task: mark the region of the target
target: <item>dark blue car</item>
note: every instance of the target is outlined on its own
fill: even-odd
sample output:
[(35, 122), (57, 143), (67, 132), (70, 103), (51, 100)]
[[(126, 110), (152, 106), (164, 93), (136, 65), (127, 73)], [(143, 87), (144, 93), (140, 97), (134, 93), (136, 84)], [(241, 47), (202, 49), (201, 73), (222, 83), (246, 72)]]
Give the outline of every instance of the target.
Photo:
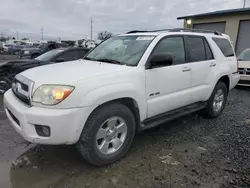
[(21, 53), (22, 49), (26, 47), (25, 45), (12, 45), (8, 47), (8, 53), (14, 55), (19, 55)]

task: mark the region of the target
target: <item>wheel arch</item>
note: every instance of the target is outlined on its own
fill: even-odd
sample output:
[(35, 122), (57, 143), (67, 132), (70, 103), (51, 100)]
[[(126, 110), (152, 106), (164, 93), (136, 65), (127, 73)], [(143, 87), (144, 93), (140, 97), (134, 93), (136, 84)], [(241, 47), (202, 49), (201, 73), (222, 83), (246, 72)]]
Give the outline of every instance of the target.
[(226, 84), (227, 88), (227, 92), (229, 92), (230, 86), (230, 79), (228, 75), (223, 75), (225, 76), (221, 76), (217, 82), (216, 84), (220, 81)]
[(138, 131), (140, 127), (141, 123), (140, 110), (139, 106), (137, 102), (134, 98), (128, 97), (121, 97), (123, 98), (118, 98), (108, 101), (105, 102), (95, 108), (90, 114), (88, 118), (97, 110), (103, 106), (104, 106), (111, 103), (120, 103), (126, 106), (130, 109), (133, 114), (135, 118), (136, 124), (136, 130)]

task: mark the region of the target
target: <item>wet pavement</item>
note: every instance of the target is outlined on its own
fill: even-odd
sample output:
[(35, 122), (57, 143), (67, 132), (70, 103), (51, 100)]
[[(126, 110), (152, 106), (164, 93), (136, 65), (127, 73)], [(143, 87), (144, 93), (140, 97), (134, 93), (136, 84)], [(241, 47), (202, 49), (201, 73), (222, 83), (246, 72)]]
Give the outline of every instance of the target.
[(11, 188), (11, 181), (14, 188), (76, 188), (91, 187), (95, 188), (132, 187), (158, 188), (163, 187), (169, 188), (190, 187), (194, 188), (199, 187), (211, 188), (228, 187), (250, 187), (250, 116), (250, 89), (242, 89), (234, 89), (230, 94), (228, 104), (222, 116), (216, 119), (205, 119), (195, 114), (190, 115), (171, 122), (148, 131), (145, 131), (136, 136), (131, 149), (123, 159), (112, 165), (100, 168), (92, 166), (81, 158), (74, 146), (45, 146), (29, 144), (22, 139), (10, 126), (1, 108), (0, 115), (0, 175), (0, 188)]

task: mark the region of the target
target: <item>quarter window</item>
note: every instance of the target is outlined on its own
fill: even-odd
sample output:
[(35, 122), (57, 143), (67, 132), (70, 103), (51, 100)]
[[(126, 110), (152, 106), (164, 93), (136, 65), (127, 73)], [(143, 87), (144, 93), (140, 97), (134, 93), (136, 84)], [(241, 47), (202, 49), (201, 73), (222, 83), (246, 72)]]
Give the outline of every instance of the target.
[(180, 64), (186, 63), (185, 62), (185, 53), (184, 46), (183, 37), (167, 37), (159, 42), (154, 51), (153, 54), (162, 53), (168, 53), (172, 54), (173, 58), (173, 65)]
[(204, 38), (200, 37), (187, 36), (187, 41), (186, 39), (187, 43), (189, 52), (189, 57), (191, 62), (203, 61), (207, 59), (206, 56), (205, 48), (204, 44), (203, 39)]
[(217, 45), (220, 49), (222, 53), (223, 53), (225, 57), (230, 57), (234, 56), (234, 52), (232, 46), (228, 40), (227, 39), (219, 38), (212, 38), (213, 40)]

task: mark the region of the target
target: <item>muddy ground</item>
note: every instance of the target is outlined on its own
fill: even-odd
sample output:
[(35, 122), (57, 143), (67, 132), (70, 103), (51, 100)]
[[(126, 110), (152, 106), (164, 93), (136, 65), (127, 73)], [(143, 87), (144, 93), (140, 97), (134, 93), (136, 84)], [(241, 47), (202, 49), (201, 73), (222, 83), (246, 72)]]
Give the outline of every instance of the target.
[(12, 182), (13, 188), (81, 188), (85, 187), (94, 188), (111, 188), (115, 187), (120, 188), (127, 187), (132, 188), (136, 187), (155, 188), (196, 188), (200, 187), (209, 188), (215, 188), (224, 187), (232, 188), (237, 187), (246, 188), (250, 188), (250, 89), (234, 89), (230, 94), (228, 100), (228, 104), (223, 114), (218, 119), (205, 119), (195, 114), (190, 115), (166, 124), (152, 130), (144, 132), (136, 136), (131, 149), (125, 157), (120, 161), (110, 166), (102, 168), (98, 168), (91, 165), (84, 161), (77, 152), (74, 146), (49, 146), (31, 145), (24, 141), (10, 126), (1, 107), (0, 119), (0, 188), (10, 188)]

